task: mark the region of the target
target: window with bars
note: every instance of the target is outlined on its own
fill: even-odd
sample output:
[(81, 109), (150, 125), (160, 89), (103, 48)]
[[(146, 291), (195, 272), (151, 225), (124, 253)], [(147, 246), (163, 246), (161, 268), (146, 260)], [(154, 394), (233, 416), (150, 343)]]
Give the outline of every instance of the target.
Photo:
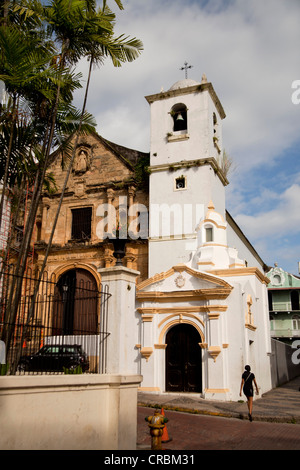
[(86, 208), (72, 209), (72, 225), (71, 240), (90, 240), (91, 236), (91, 230), (92, 210), (91, 206)]

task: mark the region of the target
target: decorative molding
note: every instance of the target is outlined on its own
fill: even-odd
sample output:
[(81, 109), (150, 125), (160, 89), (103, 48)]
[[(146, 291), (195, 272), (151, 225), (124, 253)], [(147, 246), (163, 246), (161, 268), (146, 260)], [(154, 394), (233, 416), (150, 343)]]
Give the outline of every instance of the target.
[(212, 313), (208, 313), (208, 318), (211, 320), (217, 320), (219, 318), (220, 314), (219, 312), (210, 312)]
[(226, 388), (222, 389), (206, 388), (205, 391), (205, 393), (228, 393), (230, 390)]
[(159, 392), (162, 390), (158, 387), (140, 387), (139, 386), (138, 391), (151, 392)]
[(180, 288), (184, 287), (186, 279), (182, 276), (181, 272), (175, 280), (175, 283), (178, 288)]
[(159, 310), (155, 308), (138, 308), (137, 311), (138, 313), (143, 314), (152, 314), (150, 315), (158, 314), (159, 312)]
[(217, 358), (221, 352), (221, 348), (218, 346), (211, 346), (208, 348), (208, 352), (214, 360), (215, 363)]
[(219, 165), (214, 157), (210, 157), (208, 158), (204, 158), (196, 160), (192, 160), (175, 162), (171, 165), (167, 163), (158, 165), (154, 165), (147, 167), (151, 173), (163, 171), (169, 171), (170, 165), (174, 171), (180, 169), (185, 168), (196, 167), (200, 167), (206, 165), (210, 165), (214, 171), (218, 176), (224, 186), (228, 186), (229, 182)]
[(175, 97), (182, 96), (188, 94), (197, 93), (208, 92), (218, 111), (222, 120), (226, 117), (225, 112), (211, 82), (203, 81), (199, 84), (193, 85), (192, 86), (174, 89), (170, 89), (166, 91), (162, 91), (159, 93), (149, 95), (145, 97), (149, 104), (151, 104), (156, 101), (160, 100), (168, 99), (171, 97)]
[(255, 331), (256, 329), (255, 325), (254, 327), (253, 314), (251, 309), (253, 303), (251, 295), (248, 295), (247, 298), (247, 309), (245, 317), (245, 327), (251, 330), (251, 331)]
[(153, 315), (143, 314), (142, 315), (142, 321), (145, 322), (152, 322), (153, 318)]
[(138, 308), (137, 311), (140, 314), (146, 314), (151, 315), (160, 314), (158, 315), (170, 314), (174, 315), (178, 314), (182, 314), (184, 315), (205, 313), (226, 312), (229, 306), (223, 305), (212, 305), (210, 306), (198, 306), (176, 307), (178, 306), (170, 307), (164, 307), (154, 308), (148, 307)]
[(219, 247), (226, 248), (227, 250), (228, 246), (228, 245), (212, 242), (204, 242), (203, 245), (205, 247)]
[[(196, 230), (200, 230), (201, 226), (207, 224), (205, 223), (209, 223), (215, 226), (219, 229), (225, 230), (226, 232), (226, 226), (219, 225), (217, 222), (212, 219), (205, 219), (197, 226)], [(212, 246), (220, 246), (228, 248), (228, 245), (220, 244), (216, 244), (212, 243)], [(207, 242), (206, 246), (210, 246), (209, 242), (208, 244)], [(223, 218), (222, 215), (221, 217)], [(224, 223), (226, 223), (225, 221)]]
[(164, 323), (169, 321), (173, 318), (177, 316), (178, 316), (178, 323), (183, 323), (185, 322), (185, 318), (183, 317), (188, 317), (193, 319), (200, 323), (204, 329), (204, 324), (202, 320), (197, 316), (193, 314), (184, 312), (177, 312), (173, 314), (172, 314), (165, 318), (159, 323), (158, 328), (160, 328)]
[(159, 337), (159, 343), (157, 344), (165, 344), (163, 341), (164, 338), (166, 333), (171, 327), (182, 323), (191, 325), (197, 330), (199, 334), (201, 339), (201, 343), (205, 343), (205, 338), (204, 334), (198, 324), (190, 320), (184, 319), (185, 320), (175, 319), (166, 324), (161, 331)]
[(187, 140), (190, 138), (189, 134), (185, 133), (186, 134), (176, 134), (168, 135), (167, 138), (168, 142), (180, 141)]
[(180, 240), (196, 240), (197, 238), (196, 234), (194, 233), (186, 234), (188, 233), (180, 233), (176, 234), (160, 236), (156, 236), (150, 237), (149, 235), (148, 241), (153, 242), (157, 242), (172, 241), (172, 242)]
[(269, 285), (268, 284), (270, 283), (270, 279), (263, 274), (259, 269), (254, 267), (254, 268), (249, 267), (249, 268), (244, 267), (244, 268), (227, 269), (215, 270), (210, 271), (210, 273), (215, 275), (218, 276), (225, 277), (246, 276), (252, 276), (252, 275), (256, 276), (259, 281), (263, 284)]
[(153, 348), (149, 347), (144, 347), (140, 350), (142, 357), (144, 357), (146, 360), (147, 363), (149, 359), (153, 352)]
[(228, 288), (202, 289), (198, 289), (187, 291), (162, 292), (158, 291), (140, 292), (142, 291), (137, 292), (136, 297), (138, 301), (145, 301), (168, 302), (176, 302), (182, 300), (188, 301), (211, 300), (222, 300), (227, 299), (231, 292), (232, 288)]
[(195, 270), (183, 264), (178, 264), (167, 271), (159, 274), (155, 274), (153, 277), (149, 278), (137, 285), (137, 292), (151, 285), (164, 280), (172, 276), (176, 272), (180, 273), (185, 272), (191, 276), (211, 283), (219, 287), (220, 286), (224, 288), (232, 290), (232, 286), (222, 279), (217, 278), (213, 275)]
[(166, 349), (167, 345), (168, 344), (155, 344), (154, 347), (156, 349)]

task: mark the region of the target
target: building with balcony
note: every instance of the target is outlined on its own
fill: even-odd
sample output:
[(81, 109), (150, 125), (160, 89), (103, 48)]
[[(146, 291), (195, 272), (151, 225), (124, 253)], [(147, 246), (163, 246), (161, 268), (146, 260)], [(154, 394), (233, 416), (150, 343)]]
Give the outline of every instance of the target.
[(268, 288), (271, 337), (290, 345), (295, 340), (300, 338), (300, 277), (291, 274), (280, 268), (275, 263), (275, 267), (266, 274), (270, 281)]

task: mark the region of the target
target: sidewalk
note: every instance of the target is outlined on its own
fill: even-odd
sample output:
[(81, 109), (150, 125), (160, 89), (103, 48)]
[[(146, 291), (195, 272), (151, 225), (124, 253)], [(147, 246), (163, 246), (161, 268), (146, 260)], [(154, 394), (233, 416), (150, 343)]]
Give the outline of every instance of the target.
[[(194, 394), (156, 393), (138, 392), (138, 406), (155, 407), (162, 409), (177, 411), (214, 416), (248, 419), (248, 411), (246, 401), (242, 403), (236, 402), (229, 402), (207, 401)], [(300, 376), (286, 384), (266, 393), (261, 397), (256, 398), (253, 404), (253, 418), (257, 421), (263, 421), (283, 423), (291, 423), (300, 424)], [(245, 400), (245, 396), (241, 399)]]

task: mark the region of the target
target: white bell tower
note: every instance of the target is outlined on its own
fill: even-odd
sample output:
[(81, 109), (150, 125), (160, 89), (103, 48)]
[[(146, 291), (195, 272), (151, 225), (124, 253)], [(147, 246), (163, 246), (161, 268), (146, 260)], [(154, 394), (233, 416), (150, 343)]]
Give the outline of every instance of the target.
[(208, 83), (204, 74), (201, 83), (187, 78), (177, 82), (168, 90), (146, 97), (151, 109), (150, 177), (150, 191), (149, 210), (150, 214), (149, 235), (149, 276), (164, 271), (177, 264), (190, 262), (191, 251), (197, 249), (197, 234), (196, 229), (200, 221), (205, 215), (209, 202), (213, 200), (217, 212), (225, 218), (225, 187), (228, 182), (222, 170), (223, 164), (222, 121), (225, 117), (225, 113), (211, 83)]

